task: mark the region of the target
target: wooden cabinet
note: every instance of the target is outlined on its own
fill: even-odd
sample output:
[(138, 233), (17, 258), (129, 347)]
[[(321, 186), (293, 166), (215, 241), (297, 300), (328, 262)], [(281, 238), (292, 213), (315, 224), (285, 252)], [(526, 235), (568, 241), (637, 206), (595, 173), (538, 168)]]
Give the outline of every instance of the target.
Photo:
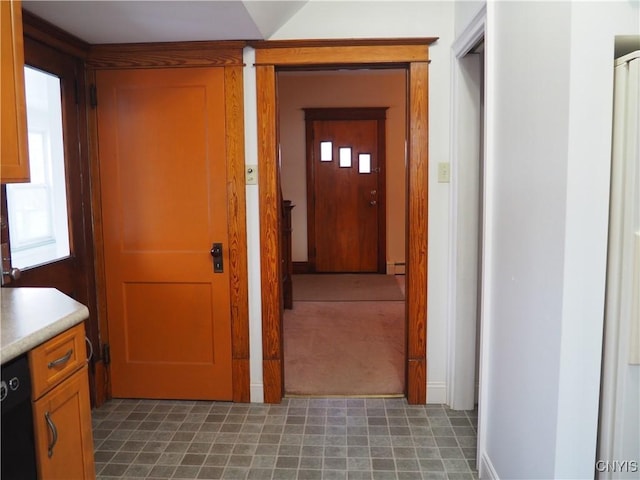
[(85, 336), (83, 324), (79, 324), (32, 350), (29, 355), (33, 394), (33, 411), (37, 461), (39, 478), (44, 480), (55, 479), (95, 479), (95, 470), (87, 367), (84, 340)]
[(0, 178), (3, 183), (14, 182), (29, 182), (29, 164), (27, 144), (26, 106), (24, 84), (24, 55), (21, 2), (17, 0), (4, 1), (0, 2), (0, 21), (1, 75), (0, 80), (1, 106), (1, 133)]

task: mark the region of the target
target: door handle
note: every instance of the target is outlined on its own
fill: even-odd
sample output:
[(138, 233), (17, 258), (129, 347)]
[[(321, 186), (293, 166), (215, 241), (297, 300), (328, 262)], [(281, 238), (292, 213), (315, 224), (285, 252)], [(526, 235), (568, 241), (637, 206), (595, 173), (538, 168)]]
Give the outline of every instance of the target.
[(52, 439), (48, 446), (48, 457), (51, 458), (54, 452), (53, 450), (58, 440), (58, 432), (56, 427), (51, 418), (51, 414), (47, 411), (45, 414), (45, 419), (50, 430), (52, 434)]
[(47, 367), (50, 369), (57, 367), (66, 363), (70, 360), (73, 354), (73, 349), (70, 349), (65, 355), (59, 358), (48, 363)]
[(214, 273), (223, 273), (223, 243), (213, 243), (212, 247), (210, 252), (213, 259), (213, 267)]

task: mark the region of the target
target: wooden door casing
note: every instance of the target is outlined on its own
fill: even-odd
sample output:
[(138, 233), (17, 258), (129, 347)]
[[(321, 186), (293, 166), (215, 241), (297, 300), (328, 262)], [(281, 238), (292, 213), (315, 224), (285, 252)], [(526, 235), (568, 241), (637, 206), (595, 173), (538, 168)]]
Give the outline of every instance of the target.
[[(310, 271), (345, 273), (385, 273), (386, 263), (386, 222), (385, 117), (386, 107), (368, 108), (321, 108), (305, 109), (307, 152), (307, 166), (308, 246)], [(320, 143), (324, 141), (332, 141), (332, 161), (320, 161)], [(339, 152), (342, 147), (351, 147), (351, 167), (339, 167)], [(362, 152), (370, 155), (370, 173), (359, 173), (359, 156)]]
[[(86, 333), (94, 350), (92, 361), (100, 357), (95, 285), (95, 274), (93, 258), (93, 234), (91, 226), (92, 213), (91, 206), (87, 141), (85, 102), (84, 96), (77, 94), (85, 88), (82, 60), (75, 55), (42, 42), (48, 38), (31, 24), (33, 18), (25, 13), (25, 35), (24, 42), (25, 64), (59, 77), (61, 82), (62, 115), (64, 138), (64, 151), (70, 250), (69, 257), (24, 270), (18, 280), (12, 281), (11, 286), (54, 287), (89, 307), (90, 316), (86, 323)], [(101, 379), (91, 367), (89, 373), (92, 404), (99, 405), (105, 400), (100, 393)], [(3, 184), (2, 200), (4, 213), (6, 198)]]
[[(229, 242), (225, 266), (229, 273), (232, 339), (232, 365), (233, 402), (248, 402), (250, 398), (249, 359), (249, 331), (248, 308), (246, 218), (244, 147), (242, 51), (245, 42), (227, 41), (223, 42), (177, 42), (173, 43), (102, 45), (92, 47), (87, 59), (88, 81), (93, 82), (100, 71), (135, 68), (149, 69), (166, 68), (219, 67), (224, 69), (225, 120), (226, 132), (225, 142), (228, 233)], [(93, 192), (96, 267), (98, 307), (102, 337), (106, 340), (109, 330), (109, 320), (106, 303), (105, 272), (105, 260), (103, 238), (104, 226), (101, 211), (104, 202), (100, 193), (101, 163), (97, 149), (98, 143), (96, 109), (92, 109), (89, 116), (91, 139), (92, 178)], [(108, 367), (106, 373), (110, 376)]]
[(280, 403), (283, 396), (282, 293), (279, 283), (280, 234), (278, 195), (279, 190), (276, 117), (277, 103), (275, 76), (278, 68), (296, 68), (325, 69), (341, 67), (359, 68), (406, 68), (408, 73), (407, 96), (408, 103), (407, 146), (407, 243), (406, 302), (407, 330), (406, 394), (409, 404), (422, 404), (426, 402), (427, 269), (428, 127), (428, 77), (429, 47), (437, 38), (336, 40), (264, 41), (250, 44), (256, 49), (256, 86), (258, 101), (258, 137), (261, 264), (264, 398), (266, 403)]
[(232, 400), (231, 318), (228, 270), (214, 274), (210, 251), (213, 242), (222, 243), (227, 261), (228, 238), (225, 145), (225, 123), (224, 68), (114, 70), (97, 72), (97, 87), (102, 98), (98, 110), (98, 130), (100, 145), (105, 257), (112, 366), (112, 391), (114, 396), (128, 397)]

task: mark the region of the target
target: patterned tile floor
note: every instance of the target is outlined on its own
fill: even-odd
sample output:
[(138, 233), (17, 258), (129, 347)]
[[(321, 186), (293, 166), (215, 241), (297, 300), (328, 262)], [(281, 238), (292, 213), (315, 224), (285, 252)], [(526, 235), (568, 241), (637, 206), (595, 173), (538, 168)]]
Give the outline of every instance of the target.
[(322, 399), (288, 398), (279, 405), (239, 404), (216, 402), (138, 400), (111, 400), (93, 412), (96, 471), (98, 479), (125, 478), (168, 479), (302, 479), (363, 479), (380, 480), (429, 479), (458, 480), (479, 478), (475, 469), (477, 412), (473, 411), (454, 411), (440, 405), (408, 406), (405, 399)]

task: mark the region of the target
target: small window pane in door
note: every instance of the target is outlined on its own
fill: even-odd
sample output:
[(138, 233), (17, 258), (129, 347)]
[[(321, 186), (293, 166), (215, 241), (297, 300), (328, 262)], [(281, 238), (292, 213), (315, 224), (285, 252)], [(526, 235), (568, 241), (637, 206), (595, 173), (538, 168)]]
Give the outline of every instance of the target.
[(371, 173), (371, 154), (366, 154), (360, 153), (358, 159), (359, 173), (364, 173), (366, 174)]
[(59, 77), (25, 66), (25, 89), (27, 108), (28, 143), (31, 178), (30, 183), (14, 184), (7, 185), (7, 200), (12, 266), (23, 269), (65, 258), (70, 255), (62, 123), (61, 83)]
[(339, 150), (339, 166), (345, 168), (351, 167), (352, 163), (351, 148), (349, 147), (341, 147)]
[(320, 142), (320, 148), (321, 152), (320, 159), (323, 162), (327, 162), (332, 161), (332, 142), (330, 141), (324, 141)]

